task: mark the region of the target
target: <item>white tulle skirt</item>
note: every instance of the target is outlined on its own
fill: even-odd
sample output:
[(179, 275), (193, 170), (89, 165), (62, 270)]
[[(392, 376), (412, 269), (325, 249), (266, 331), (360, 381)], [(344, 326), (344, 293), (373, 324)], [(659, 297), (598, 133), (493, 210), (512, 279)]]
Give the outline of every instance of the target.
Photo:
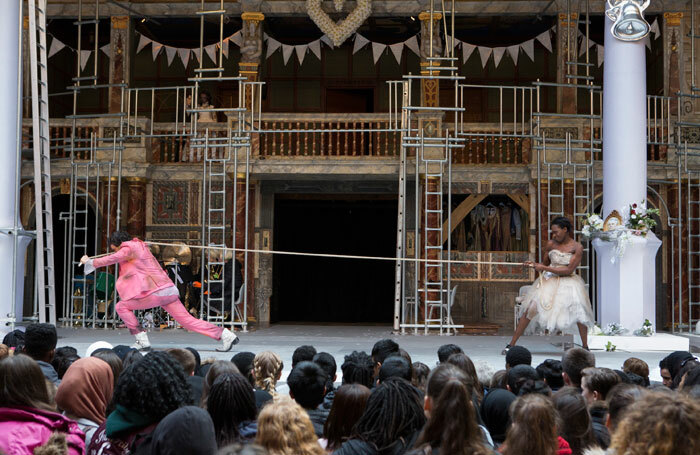
[(534, 282), (532, 287), (526, 295), (516, 298), (521, 303), (520, 316), (526, 314), (531, 321), (526, 332), (531, 333), (547, 329), (551, 334), (557, 331), (564, 333), (578, 333), (577, 323), (581, 323), (591, 328), (594, 324), (594, 317), (585, 284), (579, 275), (575, 275), (562, 277), (554, 275), (547, 279), (542, 275)]

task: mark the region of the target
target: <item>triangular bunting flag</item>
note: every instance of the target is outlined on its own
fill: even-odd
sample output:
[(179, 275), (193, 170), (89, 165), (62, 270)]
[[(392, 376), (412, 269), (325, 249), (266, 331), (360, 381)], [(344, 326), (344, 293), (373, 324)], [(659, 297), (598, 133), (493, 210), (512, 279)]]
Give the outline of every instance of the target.
[(358, 33), (356, 33), (355, 36), (355, 40), (353, 48), (353, 54), (354, 54), (370, 42), (370, 41)]
[(173, 61), (178, 49), (170, 46), (164, 46), (165, 52), (166, 54), (168, 67), (170, 67)]
[(661, 35), (660, 27), (659, 26), (658, 19), (655, 19), (650, 28), (650, 33), (654, 33), (654, 39), (658, 39)]
[(648, 34), (643, 40), (645, 44), (646, 47), (650, 50), (651, 50), (651, 38)]
[(184, 67), (187, 68), (190, 57), (191, 50), (189, 49), (177, 49), (177, 53), (179, 56), (182, 62)]
[(405, 45), (404, 43), (396, 43), (388, 46), (395, 57), (398, 64), (400, 65), (403, 51), (403, 49)]
[(417, 38), (417, 36), (413, 36), (405, 41), (404, 43), (406, 47), (412, 51), (415, 55), (420, 55), (420, 50)]
[(596, 45), (596, 43), (590, 39), (586, 40), (586, 36), (582, 33), (580, 34), (581, 38), (581, 43), (579, 47), (579, 57), (585, 54), (586, 52), (586, 48), (585, 44), (587, 40), (588, 43), (588, 47), (589, 49), (594, 46)]
[(493, 51), (493, 49), (488, 47), (483, 47), (479, 46), (478, 49), (481, 58), (482, 68), (485, 68), (490, 57)]
[(111, 43), (108, 43), (100, 48), (101, 51), (107, 55), (110, 59), (112, 58), (111, 51)]
[(154, 41), (153, 43), (152, 41), (152, 55), (154, 62), (163, 47), (163, 45)]
[(477, 47), (477, 46), (464, 42), (462, 42), (462, 62), (465, 63), (469, 58)]
[(143, 35), (140, 35), (140, 37), (136, 52), (137, 53), (138, 53), (147, 45), (153, 41)]
[(294, 46), (283, 44), (282, 43), (282, 48), (283, 60), (285, 65), (287, 64), (291, 55), (294, 50)]
[(538, 35), (535, 39), (538, 41), (550, 52), (552, 52), (552, 48), (550, 30), (548, 30)]
[(295, 49), (299, 62), (300, 66), (301, 64), (302, 66), (305, 55), (308, 50), (308, 45), (296, 45), (292, 47)]
[(238, 31), (230, 37), (230, 41), (231, 41), (239, 47), (242, 47), (243, 43), (243, 39), (242, 32)]
[(229, 51), (229, 44), (230, 38), (226, 38), (228, 39), (224, 39), (222, 43), (222, 51), (225, 58), (228, 59)]
[(267, 42), (266, 59), (268, 58), (275, 52), (279, 49), (282, 44), (278, 41), (270, 37), (269, 36)]
[(194, 48), (196, 49), (192, 49), (192, 53), (193, 53), (199, 65), (200, 62), (201, 64), (201, 50), (198, 48)]
[(308, 46), (312, 53), (320, 60), (321, 60), (321, 40), (319, 39), (314, 41), (310, 42)]
[(81, 71), (84, 71), (87, 63), (90, 58), (92, 51), (88, 50), (81, 50), (80, 55), (81, 60), (80, 64), (81, 68)]
[(217, 53), (217, 46), (216, 44), (212, 44), (205, 47), (204, 48), (205, 51), (209, 57), (212, 61), (212, 62), (216, 63), (218, 62)]
[[(461, 42), (459, 39), (455, 38), (452, 46), (456, 48)], [(450, 45), (452, 38), (451, 36), (447, 35), (446, 38), (445, 42), (446, 42), (448, 46)]]
[(376, 64), (384, 51), (386, 50), (387, 46), (386, 44), (372, 42), (372, 50), (374, 62), (376, 66)]
[(599, 68), (603, 63), (604, 61), (604, 46), (598, 45), (597, 46), (597, 64)]
[(534, 39), (531, 39), (521, 44), (520, 47), (523, 51), (530, 59), (533, 63), (534, 61)]
[(495, 67), (498, 67), (507, 48), (503, 47), (495, 47), (497, 48), (493, 48), (493, 52), (494, 60)]
[(47, 57), (48, 58), (52, 57), (54, 55), (67, 46), (66, 45), (54, 37), (51, 44)]
[(507, 47), (508, 52), (512, 59), (515, 65), (517, 66), (518, 58), (520, 49), (520, 45), (515, 45)]
[(334, 48), (334, 45), (331, 39), (325, 34), (320, 38), (320, 41), (324, 43), (331, 48)]

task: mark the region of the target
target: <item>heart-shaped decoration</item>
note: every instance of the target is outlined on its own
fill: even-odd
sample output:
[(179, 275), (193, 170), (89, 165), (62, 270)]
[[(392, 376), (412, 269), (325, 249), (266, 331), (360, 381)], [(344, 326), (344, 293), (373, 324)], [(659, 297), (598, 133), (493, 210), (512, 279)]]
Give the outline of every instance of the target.
[(341, 12), (342, 10), (343, 5), (345, 1), (346, 0), (333, 0), (333, 2), (336, 12)]
[[(358, 0), (355, 9), (345, 18), (336, 23), (321, 9), (321, 0), (307, 0), (306, 4), (307, 12), (309, 16), (319, 28), (323, 32), (328, 36), (336, 47), (340, 46), (347, 39), (358, 29), (371, 14), (372, 8), (371, 0)], [(342, 2), (341, 0), (333, 0)]]

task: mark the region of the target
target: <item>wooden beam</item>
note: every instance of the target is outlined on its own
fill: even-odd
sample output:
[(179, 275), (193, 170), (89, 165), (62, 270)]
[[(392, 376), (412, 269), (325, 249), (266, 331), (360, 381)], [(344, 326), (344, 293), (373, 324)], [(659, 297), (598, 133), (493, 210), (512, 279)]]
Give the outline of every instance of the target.
[(508, 196), (522, 208), (526, 213), (530, 214), (530, 205), (528, 196), (523, 194), (508, 194)]
[(485, 194), (471, 194), (455, 208), (451, 215), (451, 226), (448, 226), (448, 221), (446, 220), (443, 224), (442, 228), (443, 234), (443, 243), (446, 242), (448, 237), (451, 233), (468, 214), (484, 199), (489, 195)]

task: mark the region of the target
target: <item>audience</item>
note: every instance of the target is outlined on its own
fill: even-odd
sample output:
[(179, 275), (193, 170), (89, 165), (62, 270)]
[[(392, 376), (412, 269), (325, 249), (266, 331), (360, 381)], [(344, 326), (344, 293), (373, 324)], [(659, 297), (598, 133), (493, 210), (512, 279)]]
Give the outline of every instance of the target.
[(370, 354), (357, 350), (343, 357), (341, 386), (336, 390), (338, 364), (333, 356), (307, 345), (294, 350), (291, 373), (277, 388), (284, 366), (281, 357), (272, 351), (236, 353), (230, 360), (202, 359), (194, 348), (173, 348), (144, 355), (126, 346), (97, 341), (88, 348), (90, 356), (81, 359), (72, 346), (57, 347), (56, 327), (46, 324), (30, 324), (25, 332), (11, 332), (0, 346), (0, 453), (116, 455), (177, 454), (285, 454), (387, 455), (492, 454), (495, 447), (501, 454), (583, 455), (700, 454), (700, 362), (688, 351), (671, 352), (660, 363), (661, 374), (667, 386), (649, 383), (649, 365), (641, 359), (628, 357), (620, 370), (595, 367), (595, 355), (579, 347), (566, 351), (560, 360), (548, 359), (533, 368), (531, 352), (516, 345), (506, 356), (506, 369), (497, 372), (485, 360), (473, 362), (460, 346), (447, 343), (438, 349), (438, 365), (433, 371), (424, 363), (411, 361), (411, 355), (390, 338), (376, 341)]

